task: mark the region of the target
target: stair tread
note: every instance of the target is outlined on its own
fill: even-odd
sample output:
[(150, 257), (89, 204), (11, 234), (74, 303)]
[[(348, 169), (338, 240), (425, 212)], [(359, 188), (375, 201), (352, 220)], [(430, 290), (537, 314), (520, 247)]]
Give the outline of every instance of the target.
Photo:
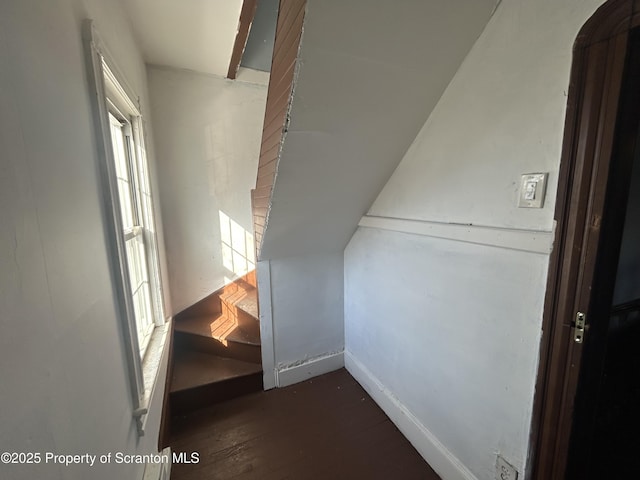
[(223, 290), (219, 295), (221, 299), (238, 299), (243, 297), (249, 292), (256, 291), (256, 288), (251, 285), (244, 283), (232, 283), (225, 286)]
[(216, 339), (226, 344), (227, 341), (259, 346), (260, 344), (260, 338), (250, 334), (241, 329), (232, 318), (221, 314), (217, 316), (202, 316), (186, 318), (181, 319), (175, 323), (175, 330), (177, 331)]
[(187, 351), (176, 354), (173, 370), (171, 385), (171, 392), (178, 392), (201, 386), (256, 374), (262, 371), (261, 365), (194, 351)]
[(244, 297), (237, 301), (235, 304), (236, 307), (253, 316), (257, 321), (259, 317), (258, 310), (257, 289), (246, 291)]

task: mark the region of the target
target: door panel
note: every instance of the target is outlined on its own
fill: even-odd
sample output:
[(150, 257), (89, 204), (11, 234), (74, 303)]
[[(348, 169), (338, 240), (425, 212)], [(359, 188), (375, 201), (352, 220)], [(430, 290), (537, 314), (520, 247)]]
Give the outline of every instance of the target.
[[(595, 213), (591, 216), (592, 224), (599, 223), (599, 228), (591, 227), (587, 233), (585, 256), (587, 260), (582, 278), (593, 278), (591, 282), (583, 281), (579, 292), (577, 309), (588, 307), (588, 332), (584, 346), (584, 360), (576, 359), (574, 365), (581, 365), (573, 423), (567, 478), (585, 479), (624, 478), (626, 462), (616, 463), (611, 460), (615, 455), (611, 440), (617, 437), (616, 428), (624, 424), (609, 418), (617, 402), (609, 390), (626, 391), (626, 377), (633, 374), (633, 368), (624, 366), (624, 360), (627, 356), (628, 339), (621, 336), (617, 327), (622, 317), (618, 312), (612, 323), (612, 307), (621, 245), (634, 161), (638, 154), (638, 130), (640, 121), (640, 34), (634, 30), (630, 36), (622, 89), (619, 101), (619, 115), (617, 119), (611, 160), (608, 166), (603, 163), (600, 168), (609, 172), (607, 182), (604, 175), (595, 175), (596, 182), (592, 190), (592, 203)], [(637, 219), (632, 218), (627, 225), (632, 228)]]
[(531, 477), (542, 480), (565, 479), (579, 376), (584, 354), (595, 327), (589, 326), (585, 343), (574, 343), (572, 336), (572, 324), (578, 311), (586, 313), (589, 320), (593, 318), (591, 301), (602, 231), (607, 230), (603, 225), (609, 170), (619, 116), (620, 96), (629, 44), (629, 31), (640, 23), (640, 0), (610, 0), (599, 8), (583, 27), (576, 40), (574, 51), (555, 213), (556, 239), (550, 261), (541, 346), (539, 373), (534, 404)]

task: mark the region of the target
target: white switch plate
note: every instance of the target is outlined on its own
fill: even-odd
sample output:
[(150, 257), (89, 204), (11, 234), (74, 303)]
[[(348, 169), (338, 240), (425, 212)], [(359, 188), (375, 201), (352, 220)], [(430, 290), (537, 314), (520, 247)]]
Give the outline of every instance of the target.
[(523, 174), (521, 177), (521, 181), (518, 202), (518, 207), (523, 208), (543, 208), (544, 202), (548, 173), (533, 173), (529, 174)]
[(496, 465), (496, 480), (517, 480), (518, 476), (517, 470), (510, 464), (500, 455), (498, 455)]

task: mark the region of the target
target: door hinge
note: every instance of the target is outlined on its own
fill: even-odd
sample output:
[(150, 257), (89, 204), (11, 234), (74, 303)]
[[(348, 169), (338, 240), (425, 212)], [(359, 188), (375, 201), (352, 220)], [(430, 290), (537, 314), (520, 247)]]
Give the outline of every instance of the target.
[(583, 343), (584, 339), (586, 318), (586, 314), (582, 312), (577, 312), (575, 320), (573, 327), (574, 331), (573, 334), (573, 338), (576, 343)]

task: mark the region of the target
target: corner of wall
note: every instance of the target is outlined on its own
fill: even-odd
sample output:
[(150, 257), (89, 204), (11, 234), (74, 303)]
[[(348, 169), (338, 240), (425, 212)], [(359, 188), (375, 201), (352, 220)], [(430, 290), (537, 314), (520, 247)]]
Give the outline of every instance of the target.
[(263, 363), (265, 388), (281, 387), (293, 384), (343, 367), (344, 331), (344, 290), (343, 286), (344, 272), (343, 254), (327, 254), (265, 260), (259, 261), (257, 265)]
[(446, 448), (391, 391), (384, 386), (351, 352), (346, 351), (344, 355), (345, 365), (349, 372), (367, 392), (387, 415), (440, 477), (449, 480), (479, 480), (464, 465), (461, 461)]

